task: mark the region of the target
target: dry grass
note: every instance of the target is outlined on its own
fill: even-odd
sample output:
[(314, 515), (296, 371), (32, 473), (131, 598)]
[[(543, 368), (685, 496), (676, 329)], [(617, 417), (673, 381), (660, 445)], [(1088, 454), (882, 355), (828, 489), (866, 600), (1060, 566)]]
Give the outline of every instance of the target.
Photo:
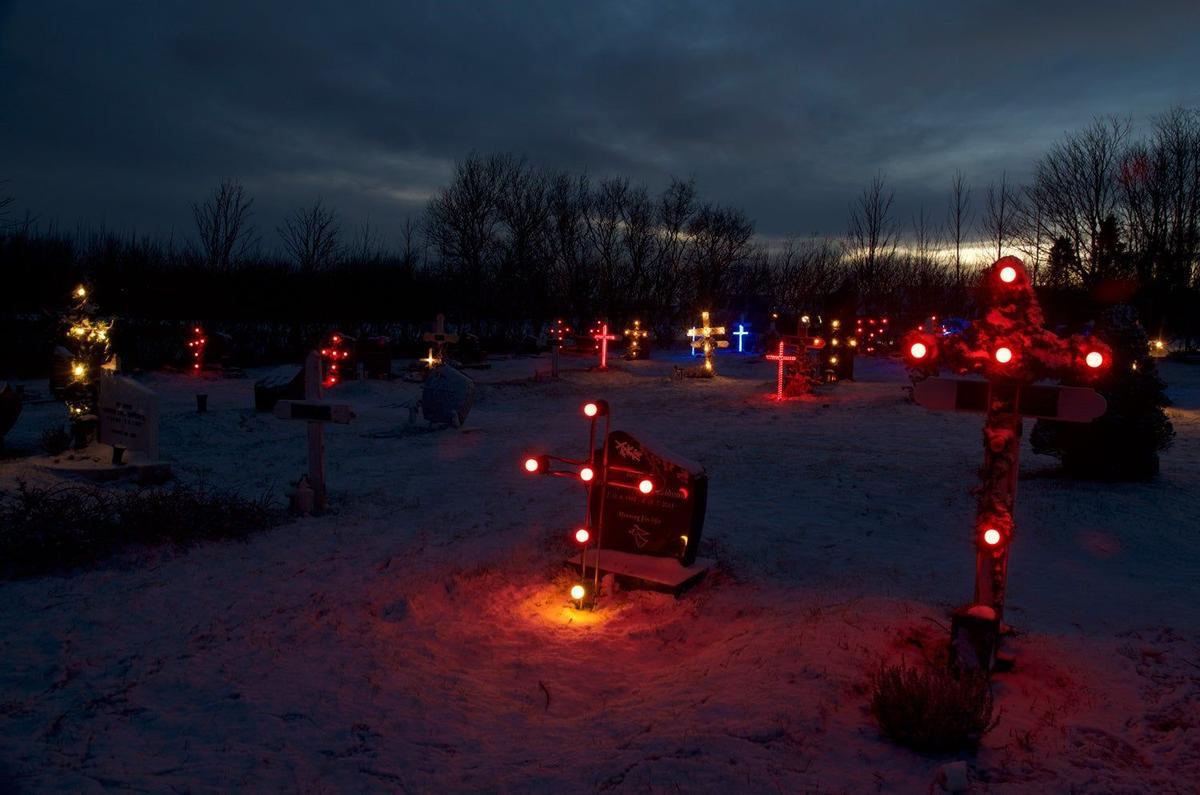
[(898, 744), (925, 753), (952, 753), (976, 748), (983, 736), (995, 726), (993, 718), (993, 698), (988, 680), (983, 675), (952, 671), (948, 666), (934, 665), (911, 667), (901, 664), (892, 666), (883, 665), (871, 680), (871, 709), (884, 735)]

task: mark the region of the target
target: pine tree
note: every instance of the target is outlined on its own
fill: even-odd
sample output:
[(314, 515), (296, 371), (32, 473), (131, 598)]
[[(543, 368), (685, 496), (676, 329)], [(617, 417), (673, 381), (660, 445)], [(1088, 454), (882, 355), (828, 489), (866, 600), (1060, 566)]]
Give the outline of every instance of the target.
[(1078, 424), (1039, 420), (1032, 433), (1031, 442), (1035, 452), (1060, 457), (1065, 472), (1076, 477), (1112, 481), (1149, 479), (1159, 472), (1159, 453), (1170, 446), (1175, 431), (1163, 408), (1170, 405), (1154, 359), (1150, 355), (1149, 340), (1132, 306), (1120, 305), (1104, 310), (1096, 325), (1094, 334), (1112, 347), (1113, 359), (1109, 376), (1096, 387), (1109, 402), (1106, 413), (1090, 424)]
[(66, 354), (64, 364), (66, 368), (62, 397), (67, 406), (71, 422), (75, 425), (94, 422), (98, 399), (100, 372), (111, 360), (111, 321), (99, 319), (89, 291), (81, 284), (72, 294), (72, 304), (62, 317), (63, 337), (60, 347)]

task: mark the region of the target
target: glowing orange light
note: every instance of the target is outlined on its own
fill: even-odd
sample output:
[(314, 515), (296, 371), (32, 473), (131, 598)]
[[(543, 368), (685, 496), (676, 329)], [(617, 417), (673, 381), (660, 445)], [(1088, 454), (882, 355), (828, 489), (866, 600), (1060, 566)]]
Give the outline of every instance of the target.
[(1001, 280), (1006, 283), (1011, 283), (1015, 281), (1017, 277), (1017, 270), (1011, 266), (1006, 266), (1000, 270), (999, 276)]
[(584, 405), (583, 410), (586, 417), (594, 417), (599, 413), (599, 408), (596, 403), (590, 402)]
[(571, 587), (570, 593), (572, 600), (579, 601), (583, 599), (586, 593), (585, 589), (582, 584), (577, 584)]
[(1001, 541), (1001, 535), (999, 531), (993, 528), (987, 528), (983, 535), (984, 542), (990, 546), (996, 546)]
[(1088, 367), (1095, 369), (1100, 367), (1104, 361), (1103, 355), (1097, 351), (1093, 351), (1086, 354), (1085, 361)]
[(524, 464), (525, 468), (527, 472), (532, 473), (537, 472), (540, 466), (538, 460), (535, 458), (527, 458)]
[(1001, 364), (1005, 364), (1011, 361), (1013, 357), (1013, 352), (1007, 347), (1001, 347), (996, 349), (994, 356), (995, 360)]
[(580, 528), (575, 533), (575, 540), (581, 544), (586, 544), (590, 539), (590, 532), (585, 528)]
[(580, 479), (585, 482), (589, 482), (593, 480), (595, 475), (594, 471), (589, 467), (584, 467), (580, 470), (579, 475)]
[(924, 343), (916, 342), (910, 347), (910, 355), (915, 359), (922, 359), (927, 355), (928, 351), (927, 347)]
[(644, 494), (650, 494), (653, 490), (653, 483), (648, 479), (643, 479), (638, 486), (639, 491)]

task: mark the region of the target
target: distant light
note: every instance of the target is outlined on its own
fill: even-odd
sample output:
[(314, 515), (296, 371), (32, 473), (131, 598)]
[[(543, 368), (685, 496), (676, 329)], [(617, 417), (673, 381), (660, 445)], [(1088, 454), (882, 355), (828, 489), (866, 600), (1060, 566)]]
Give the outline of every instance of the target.
[(587, 544), (590, 539), (590, 532), (585, 528), (581, 528), (576, 531), (574, 536), (576, 541), (581, 544)]
[(576, 601), (581, 601), (584, 597), (586, 593), (584, 586), (580, 584), (575, 584), (570, 590), (571, 598)]
[(1099, 368), (1104, 362), (1104, 357), (1099, 351), (1092, 351), (1087, 354), (1085, 358), (1085, 362), (1091, 369)]
[(1013, 357), (1013, 352), (1007, 347), (1000, 347), (995, 350), (994, 357), (998, 363), (1005, 364), (1011, 361)]
[(532, 457), (526, 459), (524, 465), (527, 472), (532, 473), (537, 472), (539, 468), (539, 463), (537, 459)]
[(642, 494), (650, 494), (653, 490), (654, 487), (652, 481), (648, 479), (642, 479), (637, 487)]
[(984, 542), (990, 546), (996, 546), (1001, 541), (1001, 535), (999, 531), (993, 528), (987, 528), (983, 535)]
[(924, 343), (916, 342), (910, 347), (910, 355), (915, 359), (922, 359), (927, 355), (928, 351), (927, 347)]
[(590, 402), (584, 405), (583, 410), (586, 417), (595, 417), (599, 412), (599, 408), (596, 403)]
[(1001, 280), (1006, 283), (1011, 283), (1015, 281), (1017, 277), (1017, 270), (1011, 266), (1006, 266), (1000, 270), (999, 276)]
[(580, 479), (585, 482), (589, 482), (593, 480), (595, 475), (594, 471), (589, 467), (584, 467), (580, 470), (579, 475)]

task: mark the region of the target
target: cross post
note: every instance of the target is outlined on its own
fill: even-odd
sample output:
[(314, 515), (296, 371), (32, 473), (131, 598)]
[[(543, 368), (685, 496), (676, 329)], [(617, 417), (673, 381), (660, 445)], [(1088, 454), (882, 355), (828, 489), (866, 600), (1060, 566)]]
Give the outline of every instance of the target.
[(785, 363), (797, 361), (798, 357), (795, 355), (785, 355), (785, 343), (781, 339), (778, 343), (778, 351), (774, 354), (766, 354), (765, 359), (777, 361), (777, 383), (776, 400), (782, 401), (784, 398), (784, 377)]
[(600, 352), (599, 369), (603, 370), (607, 369), (607, 350), (608, 342), (617, 340), (616, 336), (608, 333), (608, 325), (605, 321), (601, 326), (598, 332), (591, 337), (598, 342), (600, 346)]

